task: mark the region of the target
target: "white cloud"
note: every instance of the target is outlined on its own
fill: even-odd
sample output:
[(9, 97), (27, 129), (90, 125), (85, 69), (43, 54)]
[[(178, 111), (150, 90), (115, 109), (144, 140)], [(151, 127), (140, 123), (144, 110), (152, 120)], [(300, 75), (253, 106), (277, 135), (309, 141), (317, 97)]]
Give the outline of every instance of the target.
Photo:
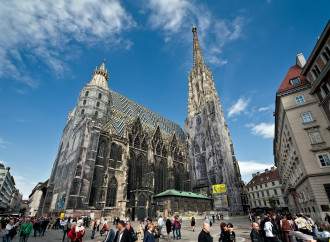
[(241, 174), (244, 181), (247, 182), (251, 180), (252, 178), (252, 173), (256, 173), (258, 171), (262, 172), (266, 169), (268, 169), (273, 166), (275, 165), (271, 163), (261, 163), (253, 160), (251, 161), (240, 161), (238, 162), (239, 164)]
[(250, 124), (246, 124), (245, 126), (249, 128), (251, 128), (251, 133), (254, 135), (258, 135), (263, 137), (264, 138), (273, 138), (274, 136), (274, 123), (263, 123), (263, 122), (261, 123), (256, 125), (252, 123)]
[(261, 107), (257, 110), (260, 112), (271, 110), (275, 109), (274, 108), (274, 105), (272, 104), (266, 107)]
[(245, 111), (247, 109), (249, 102), (250, 104), (250, 100), (251, 99), (242, 97), (238, 99), (236, 103), (235, 103), (229, 108), (228, 117), (231, 117), (235, 115), (239, 115), (240, 113)]
[(119, 0), (106, 1), (96, 0), (60, 0), (56, 1), (46, 0), (25, 1), (14, 0), (10, 1), (0, 1), (0, 14), (1, 18), (0, 25), (0, 45), (0, 77), (13, 78), (26, 84), (31, 87), (36, 87), (38, 83), (35, 78), (29, 77), (28, 69), (22, 61), (23, 57), (32, 62), (40, 61), (50, 68), (55, 73), (60, 74), (67, 69), (65, 61), (75, 48), (76, 43), (81, 43), (89, 45), (94, 45), (105, 41), (109, 45), (123, 44), (126, 48), (132, 44), (128, 41), (118, 37), (122, 32), (136, 26), (136, 24), (129, 13), (124, 9)]
[(6, 148), (9, 143), (2, 138), (0, 136), (0, 148)]
[(164, 38), (165, 42), (169, 42), (172, 38), (176, 40), (180, 37), (187, 41), (187, 39), (191, 39), (191, 32), (186, 30), (191, 30), (192, 26), (196, 25), (198, 29), (198, 33), (201, 44), (207, 46), (204, 50), (205, 58), (207, 62), (219, 66), (228, 63), (220, 55), (222, 51), (222, 47), (229, 42), (242, 37), (243, 28), (245, 20), (243, 16), (238, 16), (232, 19), (219, 19), (212, 14), (209, 10), (202, 5), (193, 1), (185, 0), (149, 0), (147, 6), (151, 11), (149, 19), (149, 23), (152, 29), (159, 29), (163, 30)]

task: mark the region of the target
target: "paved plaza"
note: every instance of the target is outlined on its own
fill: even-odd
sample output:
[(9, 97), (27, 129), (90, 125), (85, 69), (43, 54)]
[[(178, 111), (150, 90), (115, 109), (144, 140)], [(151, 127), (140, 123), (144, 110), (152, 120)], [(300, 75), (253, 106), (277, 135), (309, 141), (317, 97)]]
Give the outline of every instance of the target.
[[(236, 242), (246, 241), (250, 241), (249, 236), (251, 229), (250, 223), (247, 216), (235, 216), (237, 217), (232, 217), (228, 220), (215, 221), (211, 228), (211, 233), (214, 242), (216, 242), (219, 240), (220, 230), (220, 222), (231, 223), (234, 225), (234, 230), (236, 234)], [(193, 232), (189, 221), (183, 221), (181, 231), (182, 237), (181, 241), (193, 242), (198, 240), (198, 235), (202, 228), (203, 220), (196, 220), (195, 232)], [(28, 241), (61, 241), (63, 234), (60, 230), (50, 230), (46, 232), (44, 237), (30, 237)], [(99, 232), (96, 232), (95, 240), (90, 239), (91, 232), (88, 228), (82, 241), (102, 241), (104, 238), (104, 236), (100, 236)], [(133, 229), (138, 226), (139, 222), (132, 222)], [(166, 228), (163, 228), (161, 233), (166, 234)], [(13, 239), (14, 242), (19, 241), (19, 237)], [(160, 239), (160, 241), (167, 241), (167, 237), (166, 239)], [(173, 238), (171, 232), (171, 240)], [(117, 229), (114, 230), (117, 231)]]

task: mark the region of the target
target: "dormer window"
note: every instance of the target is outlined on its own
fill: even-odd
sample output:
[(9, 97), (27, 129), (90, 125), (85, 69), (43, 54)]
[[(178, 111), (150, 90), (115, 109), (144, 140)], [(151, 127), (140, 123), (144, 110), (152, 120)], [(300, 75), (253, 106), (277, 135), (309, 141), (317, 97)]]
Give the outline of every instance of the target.
[(300, 79), (297, 77), (298, 78), (291, 79), (290, 82), (291, 85), (295, 85), (300, 83)]

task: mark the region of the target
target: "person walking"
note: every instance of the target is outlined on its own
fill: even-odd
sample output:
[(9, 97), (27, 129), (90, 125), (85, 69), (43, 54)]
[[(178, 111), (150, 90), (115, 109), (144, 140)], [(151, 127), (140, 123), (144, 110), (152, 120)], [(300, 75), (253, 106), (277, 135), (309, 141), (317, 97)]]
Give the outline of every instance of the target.
[(83, 220), (81, 219), (77, 221), (77, 225), (73, 226), (70, 231), (69, 230), (68, 236), (71, 240), (71, 242), (82, 242), (82, 239), (85, 234), (85, 229), (83, 225)]
[(16, 234), (17, 233), (15, 229), (14, 220), (10, 220), (8, 224), (5, 226), (5, 230), (7, 233), (5, 237), (3, 237), (3, 241), (6, 242), (10, 242), (12, 239)]
[(250, 235), (250, 237), (252, 242), (263, 242), (263, 238), (261, 236), (259, 232), (259, 224), (256, 222), (252, 222), (252, 229)]
[(155, 238), (155, 242), (159, 242), (160, 236), (159, 227), (158, 222), (155, 222), (153, 226), (153, 232), (152, 230), (153, 234), (154, 238)]
[(287, 242), (293, 242), (293, 240), (292, 236), (289, 235), (289, 232), (292, 231), (289, 221), (285, 218), (283, 217), (280, 222), (281, 228), (282, 241)]
[(97, 228), (97, 223), (94, 219), (91, 224), (91, 233), (92, 231), (91, 239), (94, 239), (95, 237), (95, 232)]
[(107, 232), (107, 233), (104, 240), (101, 242), (115, 242), (114, 240), (115, 234), (113, 230), (111, 229), (110, 225), (107, 225), (105, 229)]
[(216, 215), (212, 214), (213, 225), (215, 222), (215, 216)]
[(142, 242), (145, 232), (145, 227), (144, 222), (145, 221), (141, 220), (139, 226), (137, 230), (138, 232), (137, 231), (138, 235), (138, 242)]
[(39, 232), (40, 226), (40, 220), (39, 219), (35, 219), (33, 226), (34, 233), (33, 237), (36, 237), (37, 236), (37, 232)]
[(147, 232), (146, 230), (144, 237), (143, 242), (155, 242), (155, 240), (154, 236), (152, 232), (153, 230), (153, 226), (152, 224), (148, 224), (147, 228)]
[(126, 229), (125, 222), (122, 220), (120, 220), (117, 226), (118, 230), (115, 236), (114, 241), (117, 242), (131, 242), (131, 233)]
[(166, 229), (168, 236), (168, 241), (170, 241), (170, 235), (172, 226), (171, 219), (170, 221), (169, 217), (167, 217), (166, 224)]
[(174, 216), (173, 227), (173, 238), (175, 241), (175, 235), (176, 233), (176, 237), (177, 241), (179, 239), (178, 236), (179, 238), (178, 231), (178, 225), (179, 227), (178, 222), (177, 216)]
[(162, 229), (164, 225), (164, 221), (161, 215), (160, 214), (158, 221), (158, 229), (161, 237), (164, 238), (166, 237), (162, 234)]
[(99, 232), (100, 223), (100, 219), (99, 218), (96, 220), (97, 228), (97, 232)]
[(211, 227), (211, 222), (209, 218), (207, 217), (209, 216), (205, 216), (205, 217), (204, 223), (208, 223)]
[(195, 223), (196, 225), (196, 219), (193, 213), (191, 217), (190, 216), (191, 226), (194, 233)]
[(200, 233), (198, 237), (198, 242), (213, 242), (213, 238), (210, 234), (210, 232), (211, 228), (209, 223), (206, 223), (204, 222), (202, 231)]
[(27, 218), (25, 222), (22, 225), (19, 231), (20, 238), (19, 242), (27, 242), (29, 237), (32, 232), (33, 228), (33, 224), (31, 222), (30, 218)]
[(69, 222), (71, 221), (69, 219), (68, 221), (65, 225), (63, 230), (63, 234), (62, 241), (65, 241), (65, 239), (70, 231), (72, 227), (71, 225), (73, 225)]
[(225, 237), (229, 237), (229, 235), (225, 236), (228, 232), (228, 228), (226, 223), (222, 222), (220, 225), (221, 232), (220, 235), (219, 242), (224, 242), (225, 238)]
[(178, 222), (178, 239), (181, 239), (181, 229), (182, 219), (179, 215), (177, 216)]
[(264, 229), (265, 233), (265, 242), (273, 242), (275, 241), (274, 236), (275, 238), (275, 234), (273, 234), (273, 226), (271, 222), (269, 217), (267, 217), (264, 219), (265, 221)]
[(235, 232), (233, 230), (233, 225), (230, 223), (227, 224), (229, 239), (225, 240), (225, 242), (235, 242)]

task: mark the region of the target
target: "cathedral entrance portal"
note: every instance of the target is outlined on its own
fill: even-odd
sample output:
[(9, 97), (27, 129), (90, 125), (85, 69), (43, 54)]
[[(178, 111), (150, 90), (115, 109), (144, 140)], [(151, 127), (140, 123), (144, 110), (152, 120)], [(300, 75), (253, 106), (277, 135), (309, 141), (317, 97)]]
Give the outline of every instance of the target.
[(141, 194), (138, 198), (138, 212), (137, 216), (139, 221), (144, 220), (146, 217), (146, 211), (147, 199), (145, 195)]

